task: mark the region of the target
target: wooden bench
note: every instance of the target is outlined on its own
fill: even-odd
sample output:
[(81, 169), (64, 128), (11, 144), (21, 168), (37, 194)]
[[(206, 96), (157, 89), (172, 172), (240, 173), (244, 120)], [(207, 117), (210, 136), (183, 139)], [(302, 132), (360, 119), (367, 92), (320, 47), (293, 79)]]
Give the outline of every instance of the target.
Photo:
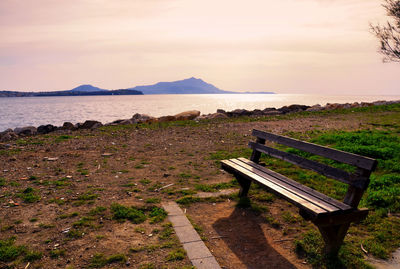
[[(311, 220), (318, 228), (325, 242), (324, 252), (329, 255), (337, 255), (351, 222), (361, 221), (367, 217), (368, 209), (357, 209), (358, 205), (364, 192), (368, 187), (370, 174), (376, 168), (377, 160), (358, 155), (298, 140), (291, 138), (257, 130), (253, 130), (252, 135), (258, 138), (255, 142), (249, 142), (249, 146), (253, 151), (250, 159), (240, 158), (221, 161), (222, 168), (235, 175), (241, 187), (239, 197), (247, 196), (251, 181), (255, 182), (282, 198), (298, 206), (300, 215), (307, 220)], [(335, 179), (349, 185), (347, 192), (342, 203), (338, 201), (271, 170), (259, 164), (261, 153), (287, 161), (300, 167), (315, 171), (327, 177)], [(312, 160), (301, 157), (297, 155), (282, 151), (265, 145), (266, 140), (327, 158), (356, 167), (356, 171), (352, 173)]]

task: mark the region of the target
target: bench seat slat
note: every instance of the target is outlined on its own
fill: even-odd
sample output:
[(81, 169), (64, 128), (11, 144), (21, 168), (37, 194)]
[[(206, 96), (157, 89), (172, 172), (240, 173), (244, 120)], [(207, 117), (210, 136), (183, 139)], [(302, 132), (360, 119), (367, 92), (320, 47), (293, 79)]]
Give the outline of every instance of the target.
[(316, 205), (311, 202), (300, 197), (296, 195), (284, 188), (279, 186), (272, 182), (256, 174), (229, 160), (222, 160), (221, 163), (225, 170), (229, 171), (235, 174), (239, 174), (240, 176), (245, 178), (248, 180), (253, 180), (261, 184), (266, 187), (271, 191), (283, 198), (291, 202), (300, 208), (307, 211), (311, 214), (316, 217), (322, 215), (326, 215), (330, 212)]
[(252, 133), (254, 136), (274, 142), (308, 152), (314, 154), (338, 161), (344, 163), (356, 166), (363, 169), (370, 170), (374, 170), (377, 164), (377, 161), (371, 158), (365, 157), (363, 156), (334, 149), (307, 142), (304, 142), (299, 140), (262, 131), (254, 129)]
[(239, 158), (237, 159), (268, 174), (288, 184), (296, 187), (300, 189), (308, 194), (324, 201), (342, 210), (350, 210), (353, 208), (352, 207), (348, 205), (334, 199), (313, 189), (284, 176), (284, 175), (280, 174), (260, 165), (257, 164), (245, 158)]
[(323, 200), (311, 195), (303, 190), (297, 186), (293, 186), (282, 180), (264, 172), (256, 167), (254, 167), (238, 159), (231, 159), (230, 161), (235, 163), (252, 172), (264, 178), (285, 189), (304, 199), (309, 201), (318, 206), (331, 213), (341, 210), (341, 209)]
[(358, 178), (353, 177), (347, 172), (315, 161), (303, 158), (299, 156), (289, 153), (278, 150), (267, 146), (252, 142), (249, 142), (249, 147), (260, 152), (267, 154), (273, 157), (278, 158), (291, 163), (299, 166), (303, 168), (309, 169), (319, 173), (323, 175), (340, 181), (347, 184), (357, 187), (361, 189), (365, 189), (368, 185), (368, 179), (360, 177)]

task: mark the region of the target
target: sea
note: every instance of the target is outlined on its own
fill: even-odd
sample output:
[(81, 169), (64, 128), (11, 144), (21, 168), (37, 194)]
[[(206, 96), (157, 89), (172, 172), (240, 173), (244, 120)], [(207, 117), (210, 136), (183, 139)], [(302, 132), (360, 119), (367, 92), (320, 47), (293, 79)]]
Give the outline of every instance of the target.
[(65, 122), (77, 123), (87, 120), (96, 120), (105, 124), (120, 119), (129, 119), (136, 113), (145, 114), (156, 117), (171, 115), (190, 110), (198, 110), (203, 114), (215, 113), (217, 109), (223, 109), (229, 111), (236, 109), (244, 109), (251, 110), (272, 107), (278, 108), (287, 105), (295, 104), (310, 105), (331, 103), (370, 102), (380, 100), (400, 100), (400, 95), (367, 95), (363, 96), (341, 95), (318, 95), (294, 94), (196, 94), (184, 95), (140, 95), (118, 96), (85, 96), (51, 97), (24, 97), (0, 98), (0, 132), (10, 128), (48, 124), (60, 126)]

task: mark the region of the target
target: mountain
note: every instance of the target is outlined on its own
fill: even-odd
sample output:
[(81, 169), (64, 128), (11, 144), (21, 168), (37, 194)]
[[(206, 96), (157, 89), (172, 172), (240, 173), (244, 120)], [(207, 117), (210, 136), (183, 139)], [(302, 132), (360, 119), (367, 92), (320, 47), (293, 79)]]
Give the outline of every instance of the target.
[(134, 87), (129, 89), (141, 91), (144, 94), (204, 94), (218, 94), (235, 93), (221, 90), (211, 84), (205, 82), (201, 79), (199, 79), (192, 77), (192, 78), (171, 82), (160, 82), (153, 85), (139, 86)]
[(70, 90), (68, 91), (75, 92), (94, 92), (107, 91), (109, 90), (99, 88), (88, 84), (84, 84), (86, 85), (81, 85), (77, 87)]
[(103, 89), (87, 84), (79, 86), (70, 90), (62, 91), (40, 92), (27, 92), (5, 91), (0, 91), (0, 97), (26, 97), (49, 96), (65, 96), (110, 95), (136, 95), (149, 94), (147, 95), (156, 94), (273, 94), (273, 92), (239, 92), (225, 91), (218, 88), (211, 84), (207, 83), (201, 79), (192, 77), (187, 79), (170, 82), (161, 82), (151, 85), (137, 86), (132, 88), (115, 90), (109, 90)]

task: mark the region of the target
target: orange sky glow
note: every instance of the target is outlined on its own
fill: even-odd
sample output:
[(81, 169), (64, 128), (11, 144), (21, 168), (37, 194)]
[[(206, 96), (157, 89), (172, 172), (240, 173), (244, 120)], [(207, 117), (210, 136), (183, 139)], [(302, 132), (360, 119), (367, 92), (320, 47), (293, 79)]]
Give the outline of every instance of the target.
[(0, 90), (42, 91), (49, 90), (67, 90), (82, 84), (92, 84), (100, 88), (117, 89), (194, 77), (200, 78), (224, 90), (243, 91), (273, 91), (277, 93), (356, 94), (400, 94), (400, 63), (382, 63), (382, 55), (378, 53), (379, 41), (369, 32), (369, 23), (384, 23), (387, 19), (380, 0), (247, 0), (212, 0), (73, 0), (65, 1), (43, 0), (0, 0)]

